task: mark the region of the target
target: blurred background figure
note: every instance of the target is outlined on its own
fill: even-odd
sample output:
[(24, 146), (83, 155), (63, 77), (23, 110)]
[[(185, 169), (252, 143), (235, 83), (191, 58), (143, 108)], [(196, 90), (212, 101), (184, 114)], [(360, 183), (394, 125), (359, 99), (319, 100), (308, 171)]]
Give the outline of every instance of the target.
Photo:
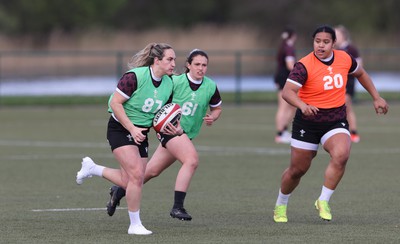
[(294, 115), (295, 109), (292, 105), (288, 104), (282, 97), (282, 90), (286, 82), (286, 80), (296, 61), (295, 50), (294, 44), (296, 43), (297, 36), (293, 28), (287, 27), (281, 35), (282, 40), (278, 50), (277, 57), (277, 67), (274, 79), (278, 92), (277, 95), (277, 100), (278, 106), (275, 118), (276, 130), (275, 143), (284, 143), (289, 144), (291, 140), (291, 134), (289, 131), (288, 127)]
[[(353, 105), (353, 101), (355, 97), (355, 77), (349, 74), (346, 89), (346, 100), (347, 118), (349, 125), (349, 129), (351, 134), (351, 138), (352, 142), (357, 143), (361, 140), (357, 130), (357, 126), (356, 115), (354, 111)], [(362, 60), (359, 54), (358, 50), (351, 42), (349, 31), (342, 25), (337, 25), (335, 29), (337, 39), (336, 42), (336, 49), (344, 50), (356, 59), (357, 63), (362, 67)]]

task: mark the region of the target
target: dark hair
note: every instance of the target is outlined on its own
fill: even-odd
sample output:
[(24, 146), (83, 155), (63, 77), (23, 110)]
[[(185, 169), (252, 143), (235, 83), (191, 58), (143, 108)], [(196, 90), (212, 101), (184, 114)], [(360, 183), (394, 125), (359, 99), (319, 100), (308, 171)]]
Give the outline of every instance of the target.
[[(208, 61), (209, 59), (207, 53), (199, 49), (193, 49), (189, 54), (189, 55), (186, 60), (187, 63), (191, 64), (193, 60), (194, 57), (199, 55), (202, 56), (206, 57)], [(189, 70), (186, 66), (185, 71), (186, 74), (187, 72), (188, 74)]]
[(331, 36), (334, 43), (336, 40), (336, 35), (335, 30), (331, 27), (327, 25), (323, 25), (323, 26), (318, 27), (314, 32), (312, 36), (314, 39), (316, 35), (317, 34), (321, 32), (323, 32), (331, 34)]
[(281, 38), (284, 40), (286, 40), (290, 38), (295, 34), (296, 34), (295, 30), (292, 28), (293, 27), (287, 26), (281, 34)]

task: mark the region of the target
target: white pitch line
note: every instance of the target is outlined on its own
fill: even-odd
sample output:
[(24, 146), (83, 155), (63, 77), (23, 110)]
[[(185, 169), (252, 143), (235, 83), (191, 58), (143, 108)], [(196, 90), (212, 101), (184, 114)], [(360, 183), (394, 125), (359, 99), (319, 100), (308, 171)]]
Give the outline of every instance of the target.
[(8, 146), (29, 147), (47, 147), (68, 148), (107, 148), (107, 143), (82, 142), (64, 142), (42, 141), (22, 141), (4, 140), (0, 140), (0, 145), (3, 146)]
[[(212, 153), (218, 155), (243, 155), (247, 154), (266, 155), (290, 155), (290, 146), (278, 148), (262, 147), (249, 147), (213, 146), (197, 145), (196, 147), (199, 153), (205, 153), (209, 154)], [(63, 142), (41, 141), (20, 141), (0, 140), (0, 146), (36, 147), (49, 147), (72, 148), (107, 148), (106, 143), (77, 142)], [(63, 155), (59, 154), (45, 155), (34, 155), (30, 154), (28, 155), (10, 155), (0, 156), (0, 159), (11, 160), (27, 160), (49, 158), (57, 158), (66, 159), (78, 157), (82, 155)], [(374, 154), (379, 153), (400, 154), (400, 147), (389, 148), (385, 148), (367, 149), (356, 148), (352, 150), (351, 154)], [(111, 153), (110, 155), (107, 157), (111, 157)]]
[[(65, 208), (63, 209), (33, 209), (30, 211), (35, 212), (65, 212), (82, 211), (103, 211), (107, 209), (105, 208)], [(125, 207), (120, 207), (117, 209), (128, 209)]]

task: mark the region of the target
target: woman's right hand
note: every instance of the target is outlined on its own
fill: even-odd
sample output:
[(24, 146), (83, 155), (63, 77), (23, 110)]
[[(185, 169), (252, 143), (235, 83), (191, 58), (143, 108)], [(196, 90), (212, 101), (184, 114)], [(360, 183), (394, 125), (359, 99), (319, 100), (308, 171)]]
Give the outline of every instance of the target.
[(301, 110), (303, 115), (306, 116), (314, 116), (318, 113), (319, 109), (316, 107), (312, 105), (306, 104), (305, 104), (300, 108)]
[(134, 126), (133, 127), (130, 132), (132, 137), (132, 138), (135, 142), (136, 143), (140, 145), (146, 138), (146, 135), (142, 132), (147, 130), (146, 128), (142, 128)]

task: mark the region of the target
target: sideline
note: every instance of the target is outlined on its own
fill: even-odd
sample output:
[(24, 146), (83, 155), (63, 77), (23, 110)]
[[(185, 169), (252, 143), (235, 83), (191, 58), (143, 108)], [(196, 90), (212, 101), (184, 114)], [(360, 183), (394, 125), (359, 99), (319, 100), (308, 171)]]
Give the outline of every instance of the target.
[[(62, 209), (33, 209), (29, 211), (36, 212), (66, 212), (83, 211), (100, 211), (108, 210), (105, 208), (66, 208)], [(118, 209), (127, 209), (127, 207), (118, 207)]]
[[(35, 147), (46, 147), (69, 148), (108, 148), (109, 146), (105, 143), (78, 142), (64, 142), (42, 141), (32, 141), (10, 140), (0, 140), (0, 146)], [(235, 154), (245, 154), (252, 153), (259, 154), (276, 155), (289, 154), (290, 152), (290, 147), (280, 148), (256, 147), (226, 147), (210, 146), (206, 146), (198, 145), (196, 147), (199, 152), (214, 153)]]
[[(199, 153), (205, 153), (209, 154), (212, 153), (216, 155), (229, 155), (233, 156), (238, 155), (252, 154), (263, 155), (290, 155), (290, 145), (282, 145), (278, 148), (272, 147), (235, 147), (211, 146), (197, 145), (196, 147)], [(47, 147), (70, 148), (108, 148), (108, 144), (104, 143), (78, 142), (58, 142), (56, 143), (52, 141), (31, 141), (9, 140), (0, 140), (0, 146), (25, 147)], [(58, 158), (66, 159), (79, 157), (83, 155), (65, 153), (67, 154), (28, 154), (0, 155), (0, 159), (15, 160), (24, 160)], [(351, 154), (380, 154), (385, 153), (396, 154), (400, 154), (400, 148), (395, 146), (391, 148), (364, 149), (362, 148), (352, 148)], [(101, 157), (112, 158), (112, 154), (101, 154)], [(322, 147), (319, 147), (319, 151), (323, 151)]]

